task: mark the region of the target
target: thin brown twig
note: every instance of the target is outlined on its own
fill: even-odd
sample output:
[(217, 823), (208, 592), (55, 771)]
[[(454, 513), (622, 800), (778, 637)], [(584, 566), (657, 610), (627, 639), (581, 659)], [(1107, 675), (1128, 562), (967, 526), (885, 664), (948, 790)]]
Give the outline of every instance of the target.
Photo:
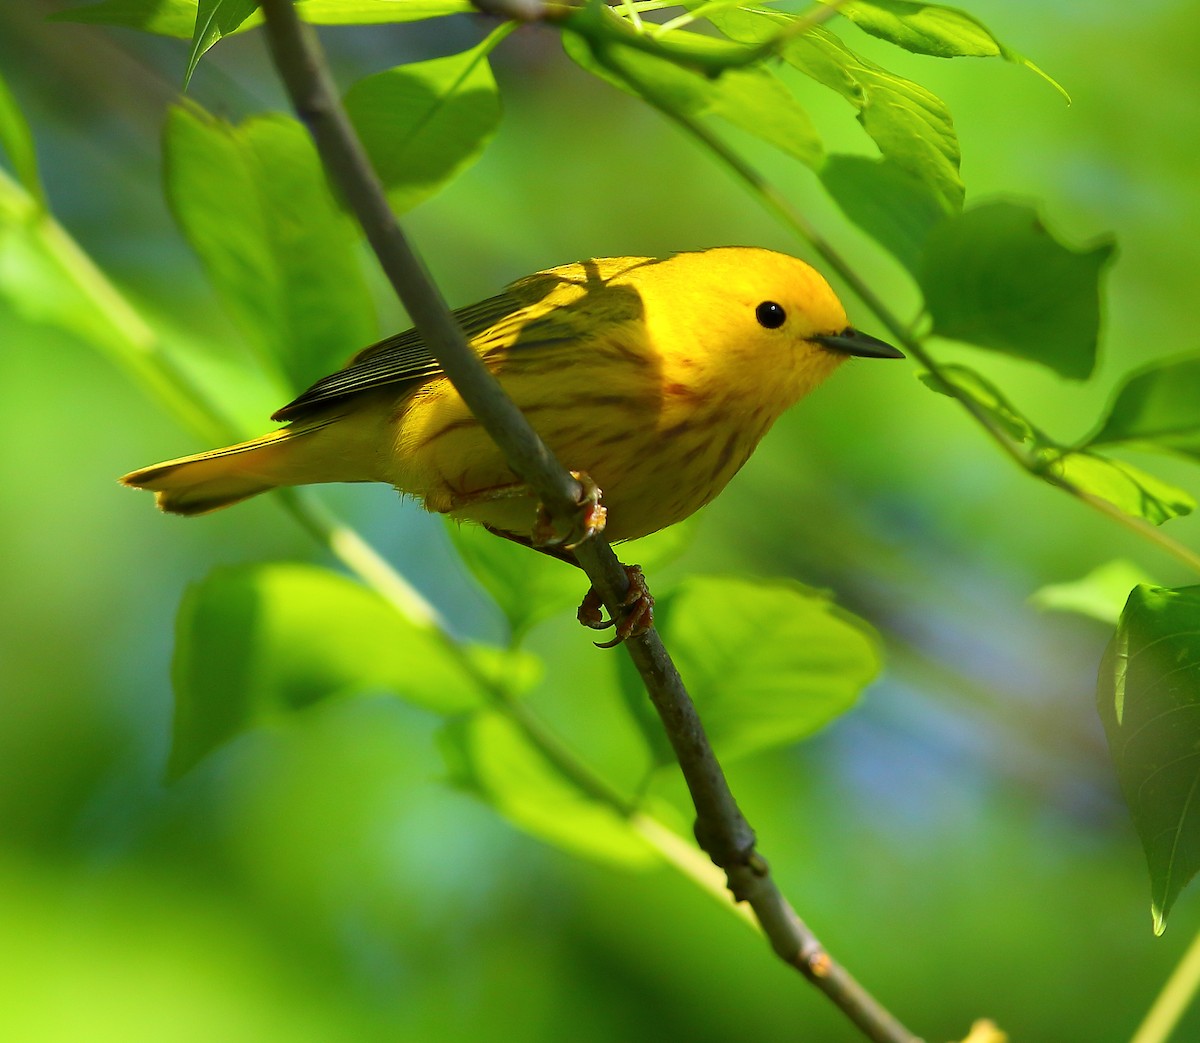
[[(452, 313), (392, 214), (381, 186), (339, 100), (315, 37), (299, 20), (289, 0), (261, 0), (272, 57), (300, 118), (307, 124), (328, 173), (355, 212), (382, 266), (416, 327), (455, 388), (505, 454), (511, 468), (534, 490), (554, 519), (570, 518), (578, 509), (580, 484), (558, 463), (466, 342)], [(914, 1043), (916, 1038), (831, 958), (786, 902), (754, 847), (754, 835), (738, 807), (678, 673), (654, 629), (625, 643), (671, 741), (697, 812), (697, 838), (711, 859), (725, 871), (733, 896), (750, 904), (776, 952), (821, 988), (875, 1043)], [(575, 555), (610, 612), (618, 612), (629, 582), (624, 570), (603, 538), (592, 538), (577, 546)]]

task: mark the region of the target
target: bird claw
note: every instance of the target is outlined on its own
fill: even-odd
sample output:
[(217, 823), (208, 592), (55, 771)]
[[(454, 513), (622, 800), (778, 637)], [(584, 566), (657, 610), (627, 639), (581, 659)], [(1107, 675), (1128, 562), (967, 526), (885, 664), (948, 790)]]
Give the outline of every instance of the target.
[(628, 580), (628, 589), (620, 605), (620, 612), (614, 618), (604, 619), (603, 606), (599, 593), (594, 588), (590, 588), (578, 610), (577, 617), (582, 625), (598, 631), (615, 627), (615, 636), (607, 642), (595, 642), (597, 648), (613, 648), (630, 638), (639, 636), (652, 626), (654, 599), (649, 590), (639, 565), (624, 566)]
[(606, 525), (607, 509), (600, 504), (601, 490), (587, 473), (572, 471), (572, 476), (580, 483), (581, 491), (577, 503), (579, 510), (573, 515), (571, 527), (565, 535), (558, 535), (553, 519), (542, 503), (538, 505), (536, 518), (531, 535), (531, 543), (535, 548), (552, 547), (561, 547), (569, 550), (602, 531)]

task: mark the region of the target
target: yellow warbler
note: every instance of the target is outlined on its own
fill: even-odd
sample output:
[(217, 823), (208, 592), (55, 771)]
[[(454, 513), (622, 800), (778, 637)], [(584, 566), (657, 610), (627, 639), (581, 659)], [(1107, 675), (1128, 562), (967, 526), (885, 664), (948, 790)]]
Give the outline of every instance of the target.
[[(902, 357), (896, 349), (849, 328), (844, 309), (824, 279), (806, 263), (765, 249), (729, 247), (656, 258), (632, 257), (594, 259), (550, 269), (517, 281), (499, 295), (455, 313), (471, 344), (565, 467), (589, 475), (602, 492), (610, 541), (638, 538), (684, 519), (715, 497), (744, 463), (775, 420), (849, 356)], [(273, 415), (288, 425), (254, 440), (144, 468), (122, 477), (124, 484), (154, 490), (162, 510), (187, 515), (219, 509), (274, 487), (326, 482), (384, 481), (419, 499), (427, 509), (482, 524), (527, 543), (535, 527), (536, 502), (450, 384), (416, 332), (411, 330), (370, 346)]]

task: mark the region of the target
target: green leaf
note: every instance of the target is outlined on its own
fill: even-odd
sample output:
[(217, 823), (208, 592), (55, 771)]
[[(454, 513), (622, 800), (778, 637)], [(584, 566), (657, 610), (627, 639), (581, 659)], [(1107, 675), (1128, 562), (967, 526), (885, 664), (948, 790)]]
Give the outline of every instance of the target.
[[(858, 120), (889, 163), (889, 167), (907, 173), (939, 211), (937, 215), (961, 211), (964, 189), (959, 173), (960, 150), (949, 111), (940, 99), (919, 85), (894, 74), (855, 54), (838, 37), (819, 26), (786, 43), (782, 56), (791, 65), (843, 97), (857, 110)], [(762, 44), (796, 21), (796, 16), (774, 11), (724, 10), (707, 16), (723, 33), (740, 42)], [(910, 203), (915, 186), (906, 184), (900, 198), (885, 201), (898, 207)], [(886, 182), (875, 187), (889, 187)]]
[(1031, 207), (1008, 202), (994, 202), (977, 206), (938, 224), (928, 236), (918, 277), (933, 324), (933, 333), (1044, 364), (1063, 376), (1084, 380), (1094, 369), (1100, 325), (1100, 277), (1113, 257), (1114, 247), (1109, 239), (1084, 249), (1070, 249), (1050, 234)]
[(19, 182), (40, 207), (45, 208), (45, 197), (39, 174), (35, 146), (30, 128), (17, 102), (4, 80), (0, 77), (0, 147), (6, 155)]
[[(68, 9), (49, 16), (51, 20), (93, 24), (117, 25), (184, 39), (193, 37), (197, 21), (198, 0), (102, 0), (102, 2)], [(297, 0), (296, 11), (302, 19), (313, 24), (368, 24), (401, 23), (475, 11), (469, 0)], [(261, 13), (255, 12), (230, 32), (243, 32), (262, 23)]]
[(403, 23), (457, 14), (478, 13), (478, 9), (468, 0), (299, 0), (296, 9), (301, 18), (313, 24), (335, 25), (344, 24), (376, 24)]
[(498, 127), (501, 112), (497, 87), (487, 60), (488, 40), (466, 53), (398, 67), (366, 78), (355, 84), (345, 96), (346, 107), (397, 212), (407, 211), (436, 192), (477, 159)]
[(939, 366), (940, 376), (929, 372), (919, 374), (919, 379), (935, 392), (956, 398), (950, 387), (967, 397), (991, 417), (1009, 437), (1018, 442), (1030, 442), (1040, 445), (1051, 444), (1007, 399), (994, 384), (969, 367), (953, 364)]
[[(831, 602), (828, 596), (785, 581), (757, 581), (720, 577), (691, 577), (657, 600), (656, 624), (686, 683), (715, 750), (722, 759), (742, 756), (769, 747), (787, 744), (808, 736), (848, 710), (881, 668), (878, 639), (868, 625)], [(621, 664), (621, 687), (661, 764), (671, 760), (659, 722), (637, 709), (647, 702), (639, 680)]]
[(1086, 452), (1069, 451), (1064, 453), (1049, 452), (1041, 469), (1084, 491), (1114, 504), (1127, 514), (1142, 518), (1156, 525), (1175, 517), (1190, 513), (1196, 506), (1195, 499), (1188, 493), (1129, 464)]
[(309, 136), (298, 122), (282, 115), (257, 116), (235, 127), (192, 106), (175, 108), (169, 116), (164, 144), (166, 191), (173, 214), (234, 319), (266, 360), (270, 371), (285, 374), (292, 389), (305, 388), (377, 335), (374, 308), (358, 254), (358, 229), (332, 198)]
[(924, 245), (931, 231), (946, 215), (946, 210), (927, 184), (917, 179), (889, 159), (871, 159), (865, 156), (834, 154), (828, 157), (819, 174), (822, 184), (846, 216), (887, 250), (914, 276), (918, 273)]
[(436, 633), (412, 623), (377, 594), (340, 575), (316, 567), (291, 563), (220, 568), (185, 593), (177, 620), (177, 642), (172, 672), (176, 698), (169, 773), (176, 778), (219, 744), (248, 729), (281, 720), (300, 709), (329, 698), (369, 690), (387, 689), (406, 701), (439, 714), (457, 714), (480, 705), (480, 686), (455, 653)]
[(453, 782), (481, 797), (511, 823), (526, 832), (564, 850), (608, 864), (629, 868), (643, 868), (656, 864), (657, 854), (613, 806), (585, 792), (561, 773), (507, 716), (485, 709), (452, 722), (443, 730), (441, 746)]
[(188, 56), (184, 79), (185, 91), (202, 55), (221, 38), (237, 30), (258, 7), (256, 0), (198, 0), (191, 46)]
[(1131, 443), (1169, 450), (1200, 458), (1200, 356), (1189, 356), (1166, 362), (1156, 362), (1128, 376), (1120, 387), (1098, 432), (1087, 440), (1086, 445)]
[(1131, 589), (1139, 584), (1149, 584), (1153, 582), (1141, 567), (1124, 559), (1116, 559), (1096, 567), (1079, 580), (1043, 586), (1030, 597), (1030, 602), (1041, 610), (1069, 612), (1086, 616), (1111, 625), (1116, 625)]
[(519, 641), (531, 627), (545, 618), (579, 604), (588, 588), (586, 576), (578, 569), (566, 563), (489, 533), (480, 526), (447, 520), (446, 525), (451, 539), (470, 572), (495, 601), (507, 620), (515, 641)]
[(1175, 900), (1200, 867), (1200, 587), (1173, 589), (1143, 585), (1133, 589), (1101, 666), (1096, 699), (1120, 785), (1145, 852), (1151, 880), (1153, 930), (1161, 935)]
[(839, 6), (838, 11), (867, 33), (895, 44), (911, 52), (946, 58), (959, 57), (1000, 57), (1007, 61), (1024, 66), (1048, 82), (1070, 102), (1069, 96), (1059, 84), (1030, 61), (997, 40), (984, 25), (972, 16), (956, 8), (910, 0), (849, 0)]
[[(578, 65), (608, 82), (660, 108), (694, 118), (717, 116), (815, 169), (821, 165), (824, 154), (820, 139), (809, 117), (782, 82), (765, 67), (731, 68), (714, 77), (683, 67), (667, 58), (626, 47), (611, 46), (598, 55), (586, 39), (570, 31), (563, 33), (564, 50)], [(715, 45), (723, 41), (710, 40), (695, 33), (684, 33), (689, 38)]]

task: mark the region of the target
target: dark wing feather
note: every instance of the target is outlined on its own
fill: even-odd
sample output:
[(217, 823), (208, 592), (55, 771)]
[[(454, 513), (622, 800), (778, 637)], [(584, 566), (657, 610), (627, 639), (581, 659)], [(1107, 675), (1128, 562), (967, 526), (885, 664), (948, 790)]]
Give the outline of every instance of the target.
[[(345, 368), (319, 380), (295, 399), (274, 413), (271, 418), (278, 421), (294, 420), (330, 403), (368, 390), (387, 385), (417, 386), (441, 374), (442, 370), (414, 328), (382, 340), (358, 352)], [(454, 312), (468, 340), (522, 309), (522, 302), (507, 292)]]
[[(541, 272), (514, 283), (501, 294), (454, 312), (460, 326), (480, 356), (486, 359), (498, 349), (540, 347), (549, 348), (590, 336), (596, 329), (613, 329), (622, 324), (640, 321), (643, 306), (635, 289), (627, 286), (610, 286), (607, 279), (634, 265), (654, 262), (639, 258), (587, 262)], [(294, 420), (324, 408), (331, 403), (379, 387), (394, 386), (398, 392), (418, 386), (442, 374), (442, 370), (415, 329), (411, 329), (363, 349), (341, 370), (321, 379), (271, 417), (278, 421)], [(596, 269), (602, 264), (622, 266), (609, 274)]]

